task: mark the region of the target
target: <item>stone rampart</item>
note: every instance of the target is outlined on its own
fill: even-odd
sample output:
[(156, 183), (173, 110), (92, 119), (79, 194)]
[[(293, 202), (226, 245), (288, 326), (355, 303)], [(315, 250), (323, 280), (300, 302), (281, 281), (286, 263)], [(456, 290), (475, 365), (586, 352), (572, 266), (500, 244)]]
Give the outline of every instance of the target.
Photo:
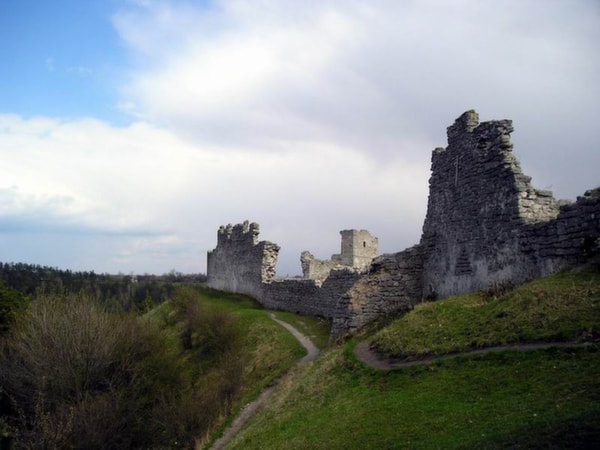
[(345, 333), (356, 331), (373, 320), (403, 311), (408, 311), (417, 303), (421, 301), (422, 293), (422, 258), (421, 247), (417, 245), (402, 252), (380, 256), (373, 261), (368, 272), (357, 280), (338, 300), (337, 316), (333, 318), (332, 336), (336, 337)]
[(574, 202), (557, 202), (549, 191), (534, 189), (512, 152), (510, 137), (513, 129), (510, 119), (480, 123), (476, 111), (466, 111), (447, 129), (448, 147), (433, 150), (428, 206), (421, 239), (418, 245), (398, 253), (373, 258), (376, 254), (377, 240), (365, 231), (342, 230), (342, 253), (327, 261), (318, 260), (306, 251), (301, 257), (304, 279), (275, 279), (275, 268), (279, 247), (275, 244), (258, 240), (258, 224), (245, 224), (219, 228), (217, 247), (208, 254), (208, 284), (213, 288), (249, 294), (269, 308), (322, 316), (333, 319), (332, 338), (355, 330), (380, 317), (410, 309), (418, 302), (479, 290), (496, 283), (519, 283), (556, 272), (565, 266), (579, 264), (600, 253), (600, 188), (589, 191)]
[(432, 171), (428, 207), (421, 240), (423, 251), (423, 284), (425, 297), (436, 298), (479, 290), (494, 283), (509, 282), (516, 284), (555, 272), (566, 265), (582, 262), (583, 254), (583, 241), (587, 239), (591, 242), (598, 238), (598, 199), (591, 194), (572, 205), (560, 206), (549, 191), (537, 190), (530, 185), (531, 178), (522, 173), (519, 163), (512, 153), (510, 134), (513, 130), (512, 121), (504, 120), (479, 123), (477, 112), (467, 111), (448, 130), (448, 147), (435, 149), (432, 156)]
[(361, 270), (368, 268), (372, 261), (378, 254), (378, 238), (374, 237), (366, 230), (342, 230), (340, 233), (342, 237), (341, 242), (341, 254), (332, 255), (332, 261), (339, 264), (355, 268)]
[(304, 278), (315, 280), (319, 286), (327, 279), (333, 270), (341, 270), (345, 268), (350, 268), (356, 271), (366, 271), (369, 267), (374, 258), (378, 255), (378, 238), (373, 236), (366, 230), (340, 230), (341, 238), (341, 253), (332, 255), (331, 260), (321, 260), (314, 257), (310, 252), (306, 251), (302, 252), (301, 257), (301, 265)]
[(273, 309), (290, 311), (302, 314), (321, 316), (332, 320), (346, 314), (346, 304), (340, 304), (338, 300), (341, 294), (348, 291), (362, 275), (358, 272), (346, 268), (332, 271), (327, 279), (320, 285), (313, 280), (305, 279), (295, 279), (275, 280), (268, 285), (264, 285), (259, 301), (266, 307)]
[(332, 270), (342, 269), (343, 265), (337, 262), (330, 260), (322, 260), (315, 258), (308, 250), (301, 253), (301, 265), (304, 278), (307, 279), (314, 280), (320, 286), (329, 276)]
[(276, 263), (280, 246), (267, 241), (258, 241), (259, 231), (259, 225), (255, 223), (250, 224), (247, 220), (244, 224), (221, 226), (218, 231), (217, 238), (217, 248), (207, 253), (207, 284), (212, 288), (230, 292), (241, 293), (260, 298), (264, 283), (269, 283), (276, 275)]

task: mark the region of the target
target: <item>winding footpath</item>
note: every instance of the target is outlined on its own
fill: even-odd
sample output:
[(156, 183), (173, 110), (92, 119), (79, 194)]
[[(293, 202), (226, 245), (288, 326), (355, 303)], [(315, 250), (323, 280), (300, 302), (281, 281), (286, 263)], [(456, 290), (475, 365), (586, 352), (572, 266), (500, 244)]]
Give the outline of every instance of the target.
[[(487, 354), (495, 352), (510, 351), (528, 351), (552, 348), (573, 348), (594, 345), (596, 342), (550, 342), (523, 344), (497, 346), (478, 349), (466, 352), (427, 357), (409, 361), (383, 358), (371, 348), (368, 342), (363, 342), (356, 345), (354, 350), (355, 354), (360, 361), (372, 368), (380, 370), (390, 370), (422, 365), (432, 364), (441, 361), (461, 357)], [(233, 423), (213, 445), (211, 450), (222, 450), (242, 428), (250, 418), (254, 414), (263, 406), (273, 393), (277, 386), (277, 382), (268, 387), (252, 402), (245, 406)], [(309, 339), (289, 323), (277, 319), (273, 313), (269, 313), (269, 317), (291, 333), (308, 352), (297, 364), (305, 364), (313, 360), (319, 355), (320, 351)]]
[[(274, 384), (268, 387), (252, 402), (246, 405), (232, 424), (214, 444), (211, 448), (213, 450), (220, 450), (224, 448), (242, 428), (249, 418), (261, 408), (270, 397), (277, 386), (277, 381)], [(308, 352), (297, 364), (305, 364), (315, 359), (321, 351), (314, 345), (310, 339), (297, 330), (297, 329), (288, 323), (277, 319), (273, 313), (269, 313), (270, 318), (288, 330)]]
[(359, 360), (372, 368), (380, 370), (389, 370), (436, 363), (440, 361), (461, 357), (480, 355), (496, 352), (511, 351), (527, 351), (552, 348), (564, 348), (583, 347), (593, 345), (593, 342), (548, 342), (497, 346), (478, 349), (466, 352), (427, 357), (409, 361), (401, 360), (387, 359), (382, 357), (371, 348), (368, 342), (363, 342), (356, 345), (354, 351)]

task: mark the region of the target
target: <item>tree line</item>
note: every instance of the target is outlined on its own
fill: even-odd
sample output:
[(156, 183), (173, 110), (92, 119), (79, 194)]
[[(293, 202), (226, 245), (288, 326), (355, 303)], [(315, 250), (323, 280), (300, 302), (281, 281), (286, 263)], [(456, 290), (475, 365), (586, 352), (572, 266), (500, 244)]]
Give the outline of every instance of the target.
[(147, 309), (166, 300), (172, 296), (177, 284), (202, 283), (206, 281), (206, 276), (202, 274), (185, 274), (174, 271), (161, 275), (98, 274), (93, 271), (80, 271), (62, 270), (57, 268), (33, 264), (21, 263), (0, 263), (0, 279), (6, 287), (14, 289), (29, 297), (39, 294), (63, 294), (84, 293), (94, 298), (99, 302), (113, 309), (128, 311), (132, 309)]
[[(0, 449), (61, 448), (109, 449), (132, 448), (194, 448), (213, 431), (231, 411), (232, 403), (240, 391), (246, 356), (242, 349), (243, 327), (236, 315), (202, 301), (204, 275), (183, 275), (173, 271), (164, 275), (113, 275), (77, 272), (21, 263), (0, 263)], [(146, 314), (149, 309), (166, 300), (170, 301)]]

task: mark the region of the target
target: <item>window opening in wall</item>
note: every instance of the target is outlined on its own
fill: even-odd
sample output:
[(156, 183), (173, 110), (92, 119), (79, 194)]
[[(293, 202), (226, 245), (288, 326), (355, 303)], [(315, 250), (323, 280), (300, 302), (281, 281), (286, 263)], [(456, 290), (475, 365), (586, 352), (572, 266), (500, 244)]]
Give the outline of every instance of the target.
[(366, 241), (363, 241), (363, 248), (366, 248)]

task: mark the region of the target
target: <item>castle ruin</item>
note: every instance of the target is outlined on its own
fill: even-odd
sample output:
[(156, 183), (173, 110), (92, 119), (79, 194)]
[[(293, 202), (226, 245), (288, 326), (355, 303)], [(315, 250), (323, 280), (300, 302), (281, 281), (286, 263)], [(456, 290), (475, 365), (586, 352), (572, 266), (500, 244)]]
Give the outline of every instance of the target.
[(378, 239), (374, 237), (366, 230), (340, 230), (341, 238), (341, 253), (332, 255), (331, 260), (320, 260), (315, 258), (310, 252), (306, 251), (302, 252), (301, 257), (301, 265), (304, 278), (314, 280), (320, 285), (328, 278), (332, 270), (346, 267), (363, 271), (368, 268), (375, 257), (378, 256)]
[(433, 150), (428, 205), (420, 243), (402, 252), (377, 256), (377, 240), (364, 230), (342, 230), (342, 250), (329, 261), (316, 260), (308, 251), (301, 255), (304, 279), (282, 279), (274, 277), (279, 245), (258, 240), (258, 224), (245, 224), (219, 228), (217, 247), (208, 254), (208, 284), (213, 288), (252, 295), (266, 307), (332, 318), (332, 338), (353, 331), (382, 316), (411, 309), (417, 302), (480, 290), (493, 284), (506, 282), (517, 284), (554, 273), (567, 266), (579, 264), (600, 253), (600, 188), (588, 191), (574, 202), (555, 201), (550, 191), (536, 189), (530, 184), (531, 178), (523, 174), (518, 161), (512, 152), (510, 137), (513, 128), (510, 119), (479, 123), (476, 111), (466, 111), (447, 130), (448, 146)]

